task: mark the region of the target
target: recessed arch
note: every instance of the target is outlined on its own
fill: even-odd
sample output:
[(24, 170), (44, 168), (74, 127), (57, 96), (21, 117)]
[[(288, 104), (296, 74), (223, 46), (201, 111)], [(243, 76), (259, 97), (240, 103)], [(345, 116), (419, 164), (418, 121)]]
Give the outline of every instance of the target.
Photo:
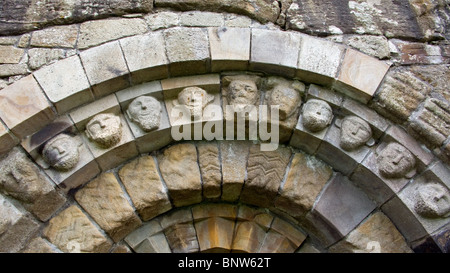
[[(223, 108), (223, 77), (230, 75), (256, 75), (265, 80), (272, 76), (282, 77), (286, 80), (301, 82), (305, 86), (300, 92), (303, 100), (299, 107), (312, 98), (328, 102), (335, 117), (327, 129), (313, 133), (302, 126), (300, 108), (293, 128), (289, 128), (289, 137), (273, 154), (261, 152), (256, 144), (248, 147), (248, 154), (242, 156), (244, 179), (240, 181), (230, 181), (230, 189), (241, 186), (237, 193), (226, 192), (226, 202), (239, 202), (244, 195), (245, 204), (276, 209), (271, 213), (282, 214), (277, 219), (288, 219), (301, 226), (296, 218), (309, 216), (310, 223), (299, 229), (304, 236), (313, 235), (324, 249), (349, 236), (354, 229), (375, 215), (384, 219), (378, 221), (399, 231), (411, 248), (421, 240), (441, 236), (441, 228), (449, 222), (444, 218), (430, 219), (417, 214), (414, 208), (414, 188), (431, 180), (448, 188), (447, 167), (399, 126), (391, 123), (366, 106), (389, 69), (389, 65), (350, 48), (321, 39), (294, 32), (256, 28), (189, 28), (178, 27), (121, 39), (97, 46), (43, 68), (0, 91), (0, 117), (3, 121), (1, 150), (9, 161), (21, 154), (33, 161), (30, 168), (56, 187), (45, 192), (54, 203), (53, 211), (35, 216), (39, 209), (38, 199), (33, 200), (36, 206), (18, 203), (39, 220), (30, 220), (30, 234), (35, 234), (38, 221), (44, 222), (45, 230), (41, 235), (57, 247), (57, 231), (53, 230), (57, 222), (78, 220), (77, 225), (92, 227), (92, 236), (100, 241), (96, 246), (89, 246), (88, 251), (109, 251), (112, 244), (117, 243), (142, 224), (169, 211), (158, 212), (146, 218), (136, 212), (137, 206), (116, 169), (147, 156), (151, 152), (162, 154), (160, 158), (152, 157), (157, 171), (153, 175), (164, 181), (163, 188), (169, 192), (169, 207), (193, 206), (190, 211), (195, 210), (209, 189), (213, 197), (216, 185), (206, 184), (200, 161), (202, 154), (219, 164), (221, 198), (225, 191), (222, 147), (243, 148), (234, 142), (177, 144), (171, 137), (172, 122), (169, 118), (169, 99), (186, 87), (198, 86), (215, 95), (215, 102)], [(282, 196), (294, 163), (328, 165), (330, 174), (323, 183), (308, 209), (295, 205), (296, 199), (288, 194), (275, 205), (278, 196)], [(130, 217), (124, 227), (119, 220), (116, 227), (105, 227), (93, 216), (96, 203), (88, 201), (94, 208), (82, 206), (83, 192), (89, 192), (90, 186), (106, 176), (114, 182), (108, 189), (130, 207), (122, 213)], [(169, 190), (160, 165), (167, 147), (181, 147), (178, 145), (194, 145), (189, 148), (196, 156), (190, 161), (198, 170), (198, 184), (193, 189)], [(80, 146), (80, 161), (76, 168), (66, 173), (47, 167), (40, 153), (43, 145), (54, 136), (63, 132), (73, 135)], [(131, 100), (142, 95), (150, 95), (164, 103), (164, 114), (158, 130), (143, 134), (126, 116), (125, 112)], [(108, 149), (98, 148), (91, 144), (84, 132), (87, 122), (98, 113), (110, 113), (119, 116), (123, 129), (122, 141)], [(415, 159), (414, 172), (411, 176), (388, 178), (380, 173), (377, 160), (383, 149), (391, 142), (398, 142), (406, 147)], [(346, 151), (339, 146), (340, 121), (348, 115), (357, 116), (369, 124), (373, 131), (374, 143), (354, 152)], [(362, 205), (347, 215), (340, 215), (341, 211), (331, 213), (327, 204), (346, 205)], [(353, 204), (340, 204), (331, 189), (348, 195)], [(266, 183), (252, 185), (249, 177), (253, 170), (256, 178), (265, 173)], [(255, 168), (249, 170), (249, 159), (261, 156), (264, 160), (253, 162)], [(354, 223), (341, 223), (345, 217), (356, 219)], [(270, 234), (273, 222), (266, 227), (265, 239)], [(66, 247), (63, 251), (77, 250), (73, 243)], [(97, 198), (102, 198), (102, 192), (93, 186)], [(207, 218), (229, 219), (220, 215)], [(296, 243), (285, 236), (288, 245)], [(261, 92), (268, 92), (262, 83)], [(302, 244), (297, 242), (298, 246), (290, 248), (297, 250)], [(10, 196), (2, 199), (9, 204)], [(75, 200), (67, 201), (74, 193)], [(21, 217), (27, 212), (16, 212)], [(224, 116), (218, 122), (226, 123)], [(266, 178), (274, 173), (276, 178)]]

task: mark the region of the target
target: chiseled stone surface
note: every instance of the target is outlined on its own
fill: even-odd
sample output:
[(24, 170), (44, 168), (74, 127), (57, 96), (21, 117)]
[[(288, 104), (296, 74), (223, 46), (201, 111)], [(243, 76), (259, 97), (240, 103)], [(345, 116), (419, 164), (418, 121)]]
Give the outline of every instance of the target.
[(202, 252), (228, 252), (230, 251), (234, 233), (235, 221), (237, 214), (237, 207), (229, 204), (207, 204), (197, 206), (192, 209), (193, 219), (194, 217), (194, 224), (197, 234), (200, 250)]
[(75, 194), (75, 198), (80, 205), (86, 210), (99, 226), (107, 232), (115, 242), (119, 241), (132, 231), (141, 225), (141, 221), (128, 201), (126, 196), (113, 173), (104, 173), (89, 183)]
[(53, 111), (43, 92), (35, 80), (32, 75), (30, 75), (1, 90), (0, 91), (0, 117), (15, 135), (22, 138), (40, 129), (49, 123), (55, 116)]
[(188, 208), (175, 211), (165, 215), (160, 219), (161, 226), (163, 229), (168, 242), (171, 249), (173, 253), (194, 253), (199, 251), (199, 243), (197, 238), (197, 234), (194, 225), (193, 218), (191, 210)]
[(229, 70), (244, 70), (248, 67), (248, 63), (250, 58), (250, 46), (251, 30), (247, 28), (217, 27), (219, 28), (208, 28), (208, 32), (211, 52), (211, 70), (214, 72)]
[[(385, 62), (364, 54), (353, 49), (347, 49), (340, 70), (337, 80), (336, 88), (353, 98), (366, 104), (371, 99), (387, 72), (390, 66)], [(370, 70), (370, 74), (366, 72)]]
[(246, 177), (246, 164), (248, 160), (249, 150), (251, 144), (250, 142), (240, 141), (233, 142), (227, 141), (222, 141), (219, 143), (220, 147), (220, 155), (222, 167), (222, 200), (227, 201), (234, 201), (238, 200)]
[[(133, 83), (138, 83), (145, 82), (156, 79), (163, 79), (168, 77), (168, 60), (165, 53), (165, 49), (164, 38), (162, 32), (153, 32), (153, 33), (121, 39), (120, 42), (129, 70), (130, 70)], [(146, 52), (146, 54), (142, 54), (142, 52)]]
[(30, 43), (31, 46), (52, 48), (53, 47), (70, 48), (74, 48), (78, 38), (78, 25), (68, 25), (66, 26), (55, 26), (47, 28), (33, 32)]
[(432, 87), (425, 81), (421, 79), (408, 69), (402, 68), (391, 69), (387, 75), (385, 80), (370, 105), (374, 109), (381, 114), (396, 122), (403, 122), (418, 108), (419, 104), (425, 100), (428, 95), (432, 90)]
[(2, 46), (4, 45), (0, 46), (0, 63), (3, 64), (18, 64), (22, 58), (24, 54), (24, 50), (13, 46)]
[(53, 246), (46, 240), (41, 237), (36, 237), (38, 238), (34, 238), (22, 252), (23, 253), (61, 253), (61, 251), (54, 246)]
[(177, 27), (175, 28), (164, 30), (164, 34), (166, 46), (166, 52), (170, 63), (169, 68), (171, 76), (176, 76), (194, 74), (201, 74), (207, 72), (207, 63), (210, 58), (208, 35), (206, 29), (198, 28), (183, 28)]
[(153, 220), (143, 224), (143, 226), (137, 229), (128, 235), (125, 239), (127, 243), (135, 252), (140, 253), (172, 253), (162, 228), (158, 220)]
[(40, 220), (46, 221), (66, 202), (66, 198), (55, 188), (53, 183), (44, 175), (40, 171), (38, 167), (23, 153), (18, 148), (14, 148), (0, 163), (0, 190), (3, 194), (8, 195), (21, 202), (22, 205)]
[(80, 53), (80, 57), (90, 83), (92, 85), (94, 97), (99, 98), (117, 91), (124, 89), (130, 85), (128, 74), (129, 73), (120, 45), (118, 41), (114, 41), (84, 51)]
[(17, 208), (3, 196), (0, 193), (0, 252), (15, 253), (25, 246), (27, 240), (35, 234), (39, 228), (38, 222), (25, 212)]
[[(80, 60), (78, 56), (73, 56), (60, 61), (52, 65), (42, 68), (34, 73), (35, 78), (39, 83), (47, 96), (54, 105), (59, 113), (64, 113), (80, 105), (84, 104), (93, 100), (94, 98), (91, 92), (89, 82), (86, 76)], [(70, 74), (66, 72), (70, 70)]]
[(207, 198), (218, 199), (221, 195), (221, 188), (222, 180), (221, 165), (219, 157), (219, 146), (215, 143), (199, 143), (197, 146), (199, 156), (198, 154), (199, 165), (202, 177), (203, 193), (204, 197)]
[(301, 37), (298, 33), (292, 32), (281, 32), (273, 30), (252, 29), (250, 67), (251, 70), (263, 71), (265, 72), (279, 74), (286, 76), (293, 76), (297, 66)]
[(361, 224), (355, 229), (345, 238), (330, 248), (330, 252), (335, 253), (411, 253), (412, 251), (406, 243), (405, 239), (386, 215), (381, 212), (377, 212), (370, 216)]
[(327, 186), (323, 192), (315, 205), (314, 210), (324, 218), (337, 231), (343, 236), (347, 235), (350, 232), (364, 219), (371, 213), (376, 206), (367, 196), (365, 193), (355, 186), (345, 177), (338, 173)]
[(306, 238), (305, 234), (287, 222), (283, 220), (278, 217), (275, 217), (270, 227), (270, 229), (267, 233), (263, 243), (259, 251), (261, 253), (293, 253), (303, 242)]
[(296, 76), (309, 81), (322, 84), (330, 84), (336, 78), (339, 66), (340, 66), (342, 56), (345, 51), (345, 47), (341, 45), (317, 38), (313, 38), (305, 35), (301, 37), (301, 42), (298, 60), (298, 70)]
[(59, 248), (62, 252), (77, 253), (105, 253), (111, 248), (112, 244), (95, 226), (83, 212), (76, 206), (72, 205), (51, 219), (43, 232), (44, 236), (53, 244)]
[(281, 190), (280, 194), (275, 200), (275, 205), (277, 208), (287, 212), (294, 217), (303, 217), (307, 212), (311, 210), (317, 197), (326, 183), (331, 177), (332, 173), (332, 169), (328, 166), (315, 158), (302, 153), (295, 153), (293, 158), (286, 177), (286, 180)]
[(240, 200), (245, 203), (266, 207), (270, 207), (273, 203), (274, 199), (277, 194), (291, 156), (291, 149), (284, 147), (279, 147), (278, 150), (265, 152), (260, 150), (260, 145), (253, 145), (250, 149), (249, 159), (247, 165), (247, 180), (244, 185), (241, 195)]
[(7, 128), (0, 122), (0, 154), (6, 153), (7, 152), (14, 147), (17, 143), (18, 142)]
[(144, 20), (139, 18), (112, 18), (114, 19), (96, 20), (90, 21), (80, 24), (80, 32), (78, 40), (78, 48), (83, 49), (95, 46), (103, 43), (121, 38), (145, 33), (147, 30), (147, 26)]
[(179, 207), (201, 202), (202, 200), (202, 191), (201, 176), (197, 160), (197, 152), (196, 147), (192, 144), (184, 143), (172, 146), (164, 150), (164, 152), (158, 156), (159, 167), (164, 181), (168, 188), (170, 197), (172, 198), (174, 206)]
[(143, 221), (147, 221), (162, 213), (166, 212), (172, 208), (168, 195), (159, 175), (154, 157), (148, 156), (144, 156), (134, 160), (122, 167), (118, 173), (120, 178), (132, 200), (132, 201)]

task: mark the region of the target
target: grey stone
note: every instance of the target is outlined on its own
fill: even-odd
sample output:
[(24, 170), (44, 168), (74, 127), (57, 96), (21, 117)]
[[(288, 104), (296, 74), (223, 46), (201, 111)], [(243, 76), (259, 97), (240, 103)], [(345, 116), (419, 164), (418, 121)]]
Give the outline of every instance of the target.
[(196, 28), (173, 28), (164, 31), (164, 35), (166, 44), (166, 52), (170, 63), (169, 68), (170, 74), (173, 76), (177, 76), (193, 74), (202, 74), (208, 72), (208, 65), (210, 58), (209, 47), (209, 43), (206, 29)]

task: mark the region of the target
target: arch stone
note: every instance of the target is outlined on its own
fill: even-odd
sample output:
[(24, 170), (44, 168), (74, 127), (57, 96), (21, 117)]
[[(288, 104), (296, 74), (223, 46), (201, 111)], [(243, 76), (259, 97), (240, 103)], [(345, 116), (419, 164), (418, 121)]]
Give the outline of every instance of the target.
[[(388, 252), (410, 251), (428, 239), (445, 251), (447, 242), (442, 243), (448, 228), (448, 219), (428, 219), (417, 214), (412, 203), (415, 185), (431, 179), (449, 189), (449, 168), (398, 125), (392, 123), (367, 106), (389, 70), (390, 65), (346, 46), (296, 32), (268, 29), (264, 27), (188, 27), (178, 26), (119, 39), (88, 48), (75, 55), (44, 67), (0, 90), (0, 152), (5, 156), (13, 151), (23, 153), (33, 159), (37, 172), (54, 182), (53, 189), (62, 195), (75, 194), (75, 198), (56, 208), (48, 222), (38, 223), (46, 227), (38, 236), (33, 219), (24, 228), (10, 219), (0, 219), (0, 239), (13, 238), (18, 245), (4, 250), (11, 252), (37, 245), (47, 244), (58, 251), (110, 251), (122, 243), (134, 251), (174, 252), (207, 251), (293, 252), (300, 251), (305, 240), (321, 250), (350, 251), (345, 245), (355, 239), (355, 231), (370, 226), (387, 228), (400, 243), (393, 246), (380, 239), (381, 249)], [(175, 126), (169, 117), (169, 99), (187, 87), (200, 87), (216, 97), (215, 103), (220, 107), (223, 75), (256, 75), (262, 79), (260, 90), (265, 93), (265, 78), (273, 75), (300, 81), (306, 86), (301, 92), (302, 100), (319, 99), (328, 103), (334, 115), (332, 123), (321, 132), (312, 132), (303, 127), (301, 110), (289, 139), (273, 152), (260, 151), (260, 143), (229, 141), (175, 143), (170, 130)], [(64, 173), (56, 172), (43, 162), (40, 150), (45, 142), (60, 132), (78, 136), (82, 156), (74, 169)], [(101, 112), (119, 116), (122, 126), (120, 143), (108, 149), (100, 149), (85, 136), (85, 129), (89, 120)], [(158, 99), (163, 107), (161, 123), (159, 129), (146, 133), (141, 132), (124, 113), (134, 98), (144, 95)], [(381, 150), (393, 142), (399, 143), (413, 156), (415, 172), (401, 177), (385, 177), (379, 170), (378, 160)], [(356, 151), (346, 151), (339, 146), (340, 120), (349, 115), (357, 116), (369, 124), (373, 132), (373, 142)], [(1, 181), (2, 210), (8, 211), (17, 205), (17, 219), (33, 218), (24, 205), (13, 198)], [(93, 245), (67, 240), (73, 233), (96, 239)], [(147, 177), (157, 184), (148, 188), (140, 175)], [(250, 235), (247, 241), (240, 235), (238, 225)], [(368, 243), (379, 238), (373, 232), (365, 237)], [(104, 205), (94, 200), (102, 198), (115, 201)], [(180, 229), (187, 232), (189, 238), (178, 237)], [(222, 125), (227, 122), (223, 115), (217, 120)], [(146, 166), (132, 172), (127, 170), (140, 165)], [(147, 196), (141, 193), (144, 188), (150, 192)], [(12, 227), (7, 233), (1, 232), (6, 227)], [(35, 236), (46, 240), (31, 241)], [(308, 192), (299, 191), (298, 187), (304, 187)], [(271, 248), (275, 241), (279, 248)]]

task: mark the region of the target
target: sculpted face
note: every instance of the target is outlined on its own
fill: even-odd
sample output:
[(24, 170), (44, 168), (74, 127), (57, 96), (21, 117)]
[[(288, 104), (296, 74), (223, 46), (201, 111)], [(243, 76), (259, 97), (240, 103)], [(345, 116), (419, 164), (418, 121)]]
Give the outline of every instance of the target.
[(315, 99), (311, 99), (304, 105), (303, 112), (303, 126), (309, 130), (313, 132), (318, 132), (324, 129), (331, 123), (333, 116), (332, 110), (330, 106), (324, 101)]
[(178, 103), (185, 106), (190, 110), (191, 116), (195, 119), (201, 118), (203, 114), (203, 110), (208, 104), (214, 100), (214, 96), (210, 95), (204, 90), (198, 87), (189, 87), (184, 89), (179, 93), (178, 98)]
[(242, 109), (249, 105), (254, 105), (259, 100), (260, 96), (257, 86), (255, 82), (250, 80), (234, 80), (229, 84), (227, 96), (229, 104), (237, 107)]
[(122, 133), (122, 127), (120, 117), (113, 114), (97, 114), (94, 118), (90, 120), (86, 127), (86, 134), (88, 138), (96, 143), (103, 148), (108, 148), (113, 146), (120, 142), (121, 137)]
[(425, 217), (429, 218), (433, 218), (446, 217), (450, 216), (450, 194), (447, 188), (440, 184), (436, 183), (428, 183), (419, 187), (416, 193), (416, 198), (415, 209), (417, 213)]
[(279, 116), (281, 120), (284, 120), (291, 116), (297, 109), (301, 101), (300, 93), (294, 89), (280, 85), (276, 85), (270, 93), (268, 101), (269, 105), (279, 105)]
[(77, 165), (79, 158), (78, 144), (71, 136), (64, 134), (60, 134), (47, 142), (44, 147), (42, 153), (44, 160), (48, 163), (54, 168), (61, 171), (65, 171), (69, 170), (73, 168)]
[(365, 121), (358, 117), (354, 116), (347, 116), (342, 122), (341, 126), (340, 145), (343, 149), (348, 151), (353, 150), (363, 145), (371, 138), (372, 134), (371, 128), (369, 124)]
[(401, 145), (397, 143), (390, 143), (381, 151), (377, 158), (377, 162), (378, 168), (380, 172), (384, 177), (389, 178), (399, 178), (404, 177), (408, 173), (414, 169), (415, 163), (415, 159), (413, 155), (406, 148)]
[(159, 127), (161, 115), (161, 109), (162, 111), (161, 105), (159, 101), (153, 97), (147, 96), (142, 96), (133, 100), (130, 104), (126, 112), (130, 120), (136, 123), (146, 132), (153, 130)]

